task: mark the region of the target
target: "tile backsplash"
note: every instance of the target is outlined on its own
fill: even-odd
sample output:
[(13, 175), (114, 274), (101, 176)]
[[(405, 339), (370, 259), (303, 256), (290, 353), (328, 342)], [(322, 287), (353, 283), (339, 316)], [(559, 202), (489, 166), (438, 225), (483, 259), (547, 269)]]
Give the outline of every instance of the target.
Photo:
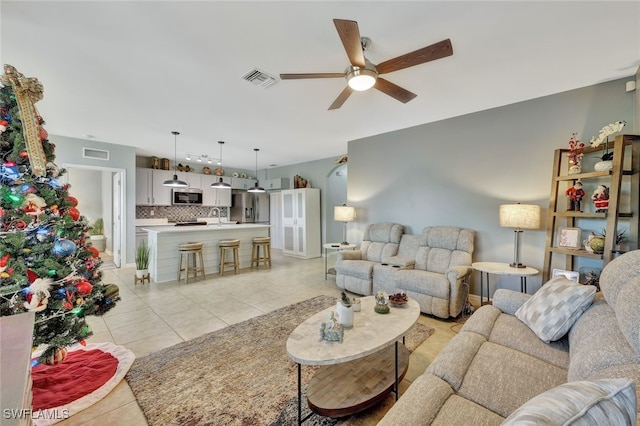
[[(186, 221), (194, 218), (207, 217), (211, 209), (210, 207), (194, 206), (136, 206), (136, 219), (154, 219), (167, 218), (169, 222), (182, 221)], [(228, 207), (220, 207), (220, 211), (221, 217), (227, 217), (228, 213)], [(214, 211), (211, 217), (216, 217)]]

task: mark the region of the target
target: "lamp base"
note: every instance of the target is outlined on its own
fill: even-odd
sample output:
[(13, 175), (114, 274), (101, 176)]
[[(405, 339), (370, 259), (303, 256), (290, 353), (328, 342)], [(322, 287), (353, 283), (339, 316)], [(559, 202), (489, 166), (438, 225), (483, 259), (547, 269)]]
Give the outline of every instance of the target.
[(526, 265), (525, 265), (521, 263), (517, 263), (513, 262), (515, 263), (510, 263), (509, 266), (515, 268), (526, 268)]

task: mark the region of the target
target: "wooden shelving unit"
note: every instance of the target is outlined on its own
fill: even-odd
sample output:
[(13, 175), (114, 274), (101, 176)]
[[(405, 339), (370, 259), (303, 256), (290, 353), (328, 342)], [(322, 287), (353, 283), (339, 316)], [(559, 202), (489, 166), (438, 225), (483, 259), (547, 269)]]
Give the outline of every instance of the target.
[[(554, 256), (564, 256), (564, 269), (575, 270), (577, 258), (600, 259), (603, 267), (617, 255), (625, 251), (616, 247), (615, 239), (619, 221), (624, 220), (628, 226), (626, 238), (629, 249), (638, 249), (638, 232), (640, 212), (639, 198), (640, 186), (640, 136), (624, 134), (616, 136), (614, 140), (607, 143), (606, 149), (613, 152), (613, 168), (608, 171), (586, 171), (582, 173), (569, 175), (567, 157), (569, 149), (557, 149), (554, 156), (546, 235), (543, 283), (550, 278), (555, 259)], [(601, 221), (606, 232), (604, 253), (600, 254), (591, 253), (584, 249), (571, 249), (557, 246), (557, 235), (560, 228), (581, 228), (580, 224), (582, 220)], [(585, 186), (585, 196), (582, 201), (582, 211), (566, 211), (565, 198), (565, 191), (578, 180)], [(609, 189), (609, 204), (607, 213), (594, 213), (590, 197), (592, 189), (586, 185), (596, 186), (601, 184), (607, 185)], [(600, 157), (604, 147), (592, 148), (587, 146), (584, 151), (583, 165), (588, 157)], [(582, 239), (587, 239), (584, 233)]]

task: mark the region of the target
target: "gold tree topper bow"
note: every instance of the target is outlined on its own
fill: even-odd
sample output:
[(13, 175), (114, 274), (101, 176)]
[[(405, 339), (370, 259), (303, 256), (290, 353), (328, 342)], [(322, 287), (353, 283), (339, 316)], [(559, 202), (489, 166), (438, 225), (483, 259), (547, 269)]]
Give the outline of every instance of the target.
[(35, 78), (27, 78), (11, 65), (4, 64), (4, 74), (0, 78), (0, 82), (5, 85), (12, 85), (20, 111), (20, 116), (28, 154), (33, 174), (37, 176), (46, 176), (46, 158), (40, 137), (40, 126), (39, 115), (34, 104), (43, 98), (43, 85)]

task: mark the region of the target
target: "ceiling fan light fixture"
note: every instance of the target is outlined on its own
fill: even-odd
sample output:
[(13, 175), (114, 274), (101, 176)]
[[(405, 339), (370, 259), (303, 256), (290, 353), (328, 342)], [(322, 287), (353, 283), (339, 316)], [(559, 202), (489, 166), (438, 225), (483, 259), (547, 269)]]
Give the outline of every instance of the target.
[(366, 68), (362, 68), (357, 66), (349, 66), (346, 71), (346, 77), (349, 87), (354, 90), (359, 91), (365, 91), (371, 88), (375, 85), (377, 79), (378, 73), (374, 70)]

